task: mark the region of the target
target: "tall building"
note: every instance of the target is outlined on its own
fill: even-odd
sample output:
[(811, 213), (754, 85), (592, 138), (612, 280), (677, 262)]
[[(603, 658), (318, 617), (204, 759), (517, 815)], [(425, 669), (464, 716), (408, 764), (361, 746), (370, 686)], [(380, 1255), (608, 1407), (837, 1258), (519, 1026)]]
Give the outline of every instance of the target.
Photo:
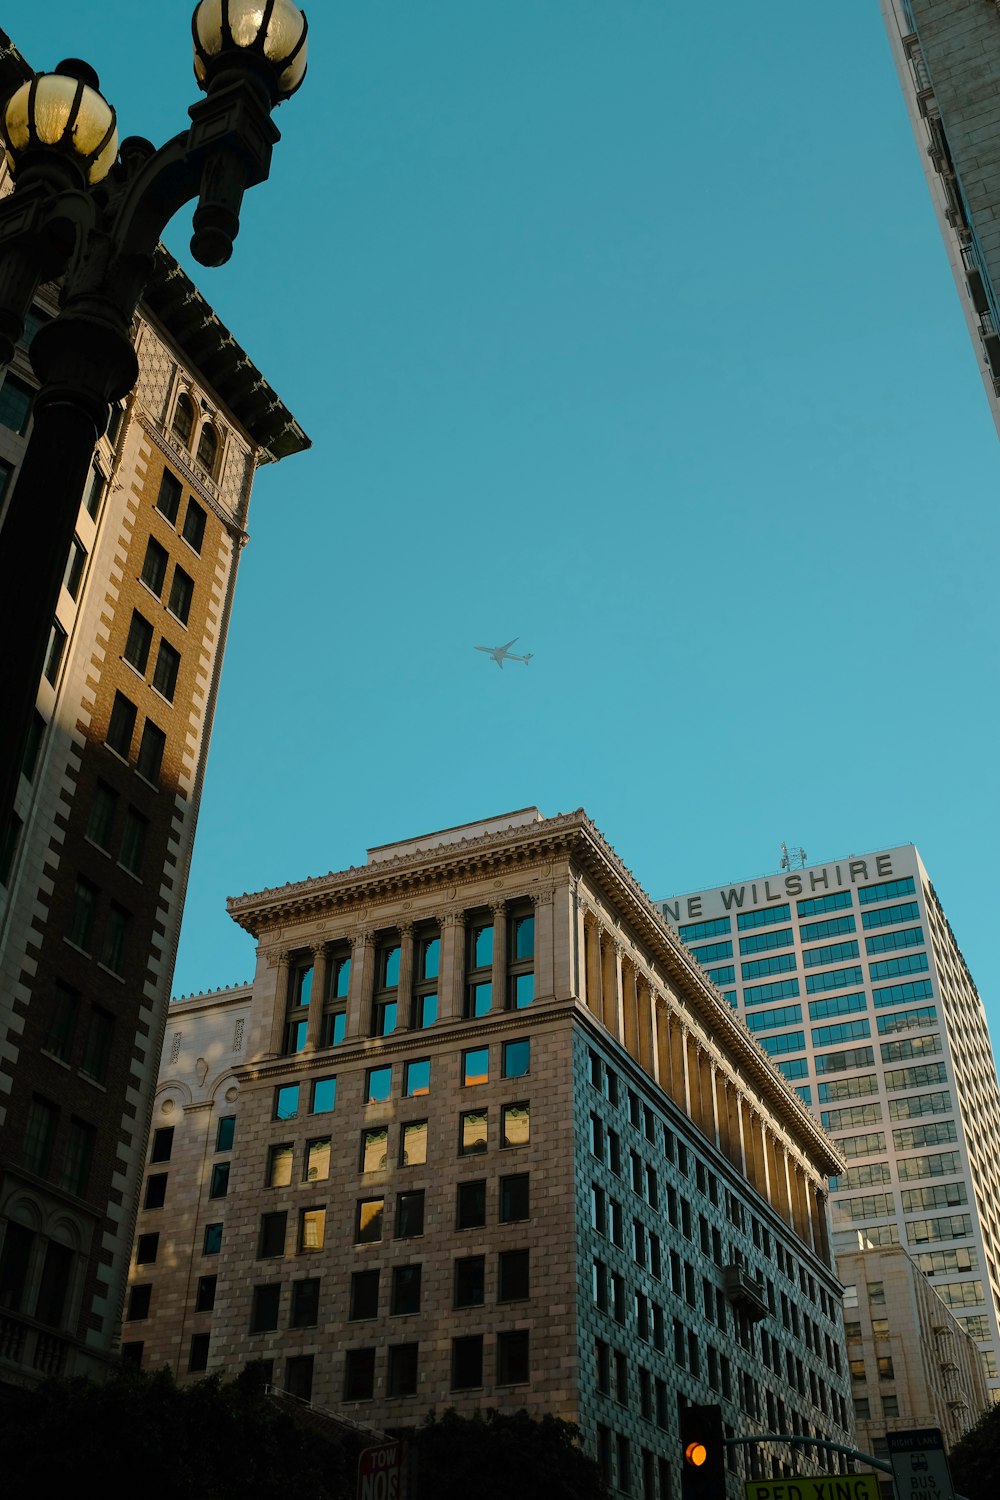
[[(954, 1445), (990, 1403), (979, 1348), (902, 1246), (868, 1248), (863, 1234), (834, 1236), (837, 1270), (844, 1284), (845, 1337), (852, 1383), (859, 1450), (887, 1457), (886, 1433), (932, 1427), (941, 1430), (947, 1447)], [(854, 1241), (842, 1248), (839, 1240)]]
[[(123, 1305), (139, 1186), (204, 769), (255, 469), (308, 446), (298, 425), (178, 265), (164, 251), (135, 328), (140, 381), (97, 446), (55, 617), (11, 829), (0, 859), (0, 1379), (95, 1372), (114, 1346)], [(6, 496), (25, 450), (35, 383), (26, 351), (35, 332), (56, 310), (55, 287), (40, 291), (14, 362), (0, 377), (0, 496)]]
[[(374, 1428), (419, 1423), (429, 1411), (524, 1408), (577, 1421), (610, 1482), (650, 1500), (678, 1498), (679, 1402), (721, 1401), (729, 1432), (765, 1427), (847, 1441), (850, 1416), (839, 1295), (828, 1246), (825, 1174), (843, 1166), (816, 1122), (699, 970), (584, 812), (546, 819), (532, 809), (369, 851), (366, 865), (229, 901), (230, 915), (259, 941), (254, 985), (171, 1005), (123, 1338), (123, 1357), (153, 1367), (166, 1363), (183, 1379), (264, 1359), (276, 1385)], [(732, 1495), (742, 1473), (816, 1472), (816, 1456), (773, 1446), (733, 1456)]]
[(995, 423), (1000, 427), (1000, 22), (995, 5), (964, 0), (881, 0), (883, 15), (906, 104)]
[(834, 1230), (857, 1228), (875, 1246), (903, 1245), (980, 1347), (992, 1399), (1000, 1397), (997, 1363), (1000, 1284), (1000, 1214), (994, 1185), (1000, 1180), (1000, 1094), (983, 1004), (916, 848), (905, 846), (693, 893), (660, 903), (661, 910), (736, 1012), (830, 1133), (850, 1165), (830, 1181)]

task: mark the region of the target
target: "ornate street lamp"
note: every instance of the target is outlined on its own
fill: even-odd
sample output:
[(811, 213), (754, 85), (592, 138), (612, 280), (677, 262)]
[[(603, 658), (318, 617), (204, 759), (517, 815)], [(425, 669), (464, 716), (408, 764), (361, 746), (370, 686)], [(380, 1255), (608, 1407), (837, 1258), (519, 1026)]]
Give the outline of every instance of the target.
[(156, 248), (166, 224), (185, 203), (196, 199), (191, 252), (203, 266), (221, 266), (231, 257), (244, 191), (267, 179), (273, 146), (280, 137), (270, 112), (300, 87), (306, 70), (307, 21), (292, 0), (201, 0), (192, 17), (195, 77), (206, 97), (190, 108), (191, 126), (158, 149), (140, 136), (118, 141), (115, 112), (100, 94), (97, 74), (75, 58), (23, 82), (0, 107), (0, 133), (14, 181), (14, 192), (0, 202), (0, 367), (10, 362), (39, 283), (59, 279), (62, 311), (33, 337), (29, 358), (41, 384), (33, 405), (32, 429), (0, 538), (0, 836), (12, 810), (23, 744), (41, 676), (45, 648), (94, 446), (106, 427), (111, 405), (131, 392), (139, 373), (131, 337), (132, 320), (153, 271)]

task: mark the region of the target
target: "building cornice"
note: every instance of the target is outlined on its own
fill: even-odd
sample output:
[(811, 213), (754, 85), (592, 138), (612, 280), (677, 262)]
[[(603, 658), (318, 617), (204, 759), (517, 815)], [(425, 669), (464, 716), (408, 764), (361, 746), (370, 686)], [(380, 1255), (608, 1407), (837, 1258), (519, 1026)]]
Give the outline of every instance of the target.
[[(270, 932), (361, 906), (369, 907), (432, 890), (564, 860), (606, 897), (666, 983), (679, 987), (683, 1000), (709, 1036), (724, 1049), (732, 1066), (825, 1172), (841, 1172), (845, 1164), (832, 1142), (678, 939), (618, 855), (582, 809), (527, 825), (469, 837), (422, 853), (412, 851), (367, 865), (228, 899), (226, 907), (234, 921), (257, 939)], [(366, 926), (378, 918), (368, 910)]]

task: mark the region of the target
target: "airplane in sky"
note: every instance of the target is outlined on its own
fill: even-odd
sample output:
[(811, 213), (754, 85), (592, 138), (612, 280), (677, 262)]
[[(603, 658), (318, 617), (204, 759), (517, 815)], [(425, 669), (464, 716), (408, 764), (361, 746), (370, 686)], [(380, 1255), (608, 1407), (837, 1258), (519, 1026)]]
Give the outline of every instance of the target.
[(494, 648), (478, 645), (473, 648), (478, 651), (483, 652), (491, 656), (501, 670), (505, 660), (509, 661), (520, 662), (527, 665), (532, 658), (532, 652), (522, 656), (511, 653), (510, 648), (519, 638), (515, 638), (503, 645)]

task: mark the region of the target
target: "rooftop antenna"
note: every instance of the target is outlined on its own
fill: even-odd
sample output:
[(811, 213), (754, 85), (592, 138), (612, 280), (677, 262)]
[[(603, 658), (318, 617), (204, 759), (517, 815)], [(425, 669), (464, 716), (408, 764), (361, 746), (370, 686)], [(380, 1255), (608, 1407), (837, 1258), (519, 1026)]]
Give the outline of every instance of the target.
[(789, 851), (786, 842), (782, 840), (780, 846), (781, 852), (780, 869), (787, 871), (805, 868), (807, 858), (806, 851), (800, 847)]

